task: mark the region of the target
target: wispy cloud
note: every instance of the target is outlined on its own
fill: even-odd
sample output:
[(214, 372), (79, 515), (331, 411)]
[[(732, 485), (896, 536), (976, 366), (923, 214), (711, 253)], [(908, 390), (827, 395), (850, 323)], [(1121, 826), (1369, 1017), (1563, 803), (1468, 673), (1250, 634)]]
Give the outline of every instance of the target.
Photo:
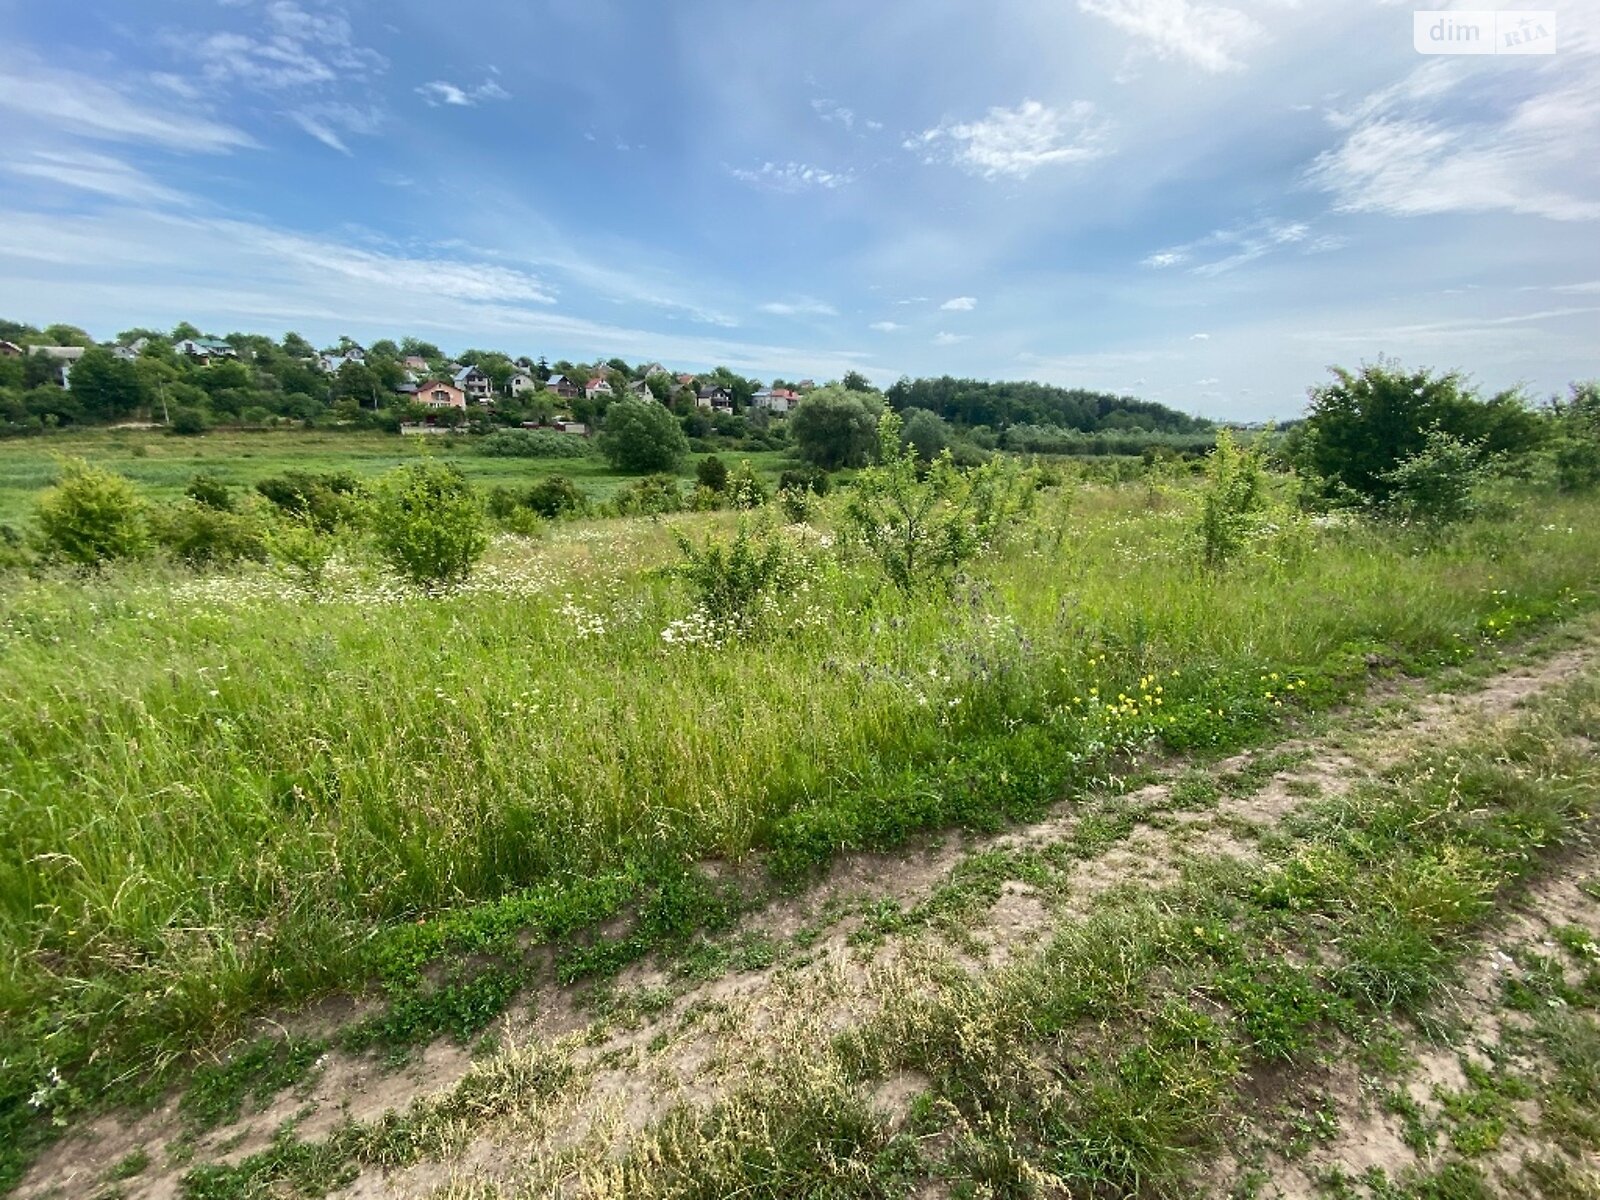
[(39, 150), (24, 158), (8, 161), (0, 160), (0, 169), (21, 176), (45, 180), (71, 188), (139, 204), (183, 206), (191, 203), (190, 198), (161, 184), (122, 160), (102, 154), (77, 150), (49, 151)]
[(777, 316), (838, 316), (837, 309), (833, 306), (821, 301), (805, 299), (793, 301), (775, 301), (763, 303), (758, 306), (760, 311)]
[(1136, 40), (1137, 50), (1163, 60), (1183, 59), (1211, 73), (1239, 70), (1243, 65), (1240, 55), (1263, 38), (1264, 30), (1254, 19), (1238, 9), (1199, 0), (1079, 0), (1079, 10), (1107, 21)]
[[(1302, 253), (1320, 253), (1343, 246), (1342, 239), (1327, 237), (1311, 238), (1311, 226), (1301, 222), (1265, 218), (1238, 226), (1215, 230), (1199, 239), (1150, 254), (1140, 261), (1142, 266), (1159, 270), (1190, 263), (1199, 258), (1206, 259), (1188, 268), (1191, 273), (1204, 277), (1221, 275), (1279, 250), (1294, 247)], [(1195, 335), (1202, 340), (1209, 335)]]
[(920, 154), (926, 163), (949, 162), (972, 174), (991, 179), (1001, 176), (1025, 178), (1041, 167), (1088, 162), (1107, 154), (1107, 125), (1097, 118), (1094, 104), (1080, 100), (1060, 109), (1027, 99), (1014, 109), (993, 106), (982, 119), (970, 122), (946, 122), (903, 141), (904, 148)]
[(907, 326), (893, 321), (886, 320), (872, 323), (868, 327), (871, 331), (886, 333), (896, 332), (907, 328)]
[(1190, 335), (1190, 340), (1197, 341), (1203, 341), (1210, 340), (1211, 335), (1208, 333), (1198, 332)]
[(9, 62), (0, 76), (0, 107), (48, 129), (109, 141), (150, 144), (181, 151), (216, 153), (257, 144), (249, 135), (235, 127), (198, 114), (170, 110), (148, 102), (90, 76), (33, 62), (24, 56)]
[(383, 113), (375, 108), (364, 109), (353, 105), (332, 102), (307, 105), (290, 111), (288, 115), (301, 129), (325, 145), (348, 156), (351, 152), (343, 139), (348, 134), (369, 135), (376, 133), (383, 123)]
[(969, 340), (970, 335), (947, 332), (941, 331), (934, 336), (933, 341), (936, 345), (953, 345)]
[(816, 98), (811, 101), (811, 108), (823, 121), (840, 125), (849, 132), (855, 132), (859, 123), (863, 133), (881, 131), (884, 127), (882, 122), (868, 118), (859, 117), (855, 110), (828, 98)]
[(729, 174), (734, 178), (757, 188), (783, 193), (793, 193), (814, 189), (832, 190), (852, 183), (854, 177), (851, 172), (835, 172), (811, 165), (796, 162), (778, 163), (769, 161), (754, 169), (728, 167)]
[(414, 89), (431, 107), (449, 106), (462, 107), (473, 107), (485, 100), (508, 100), (512, 95), (494, 80), (489, 80), (467, 89), (444, 80), (436, 80), (425, 83)]
[(974, 310), (977, 306), (977, 298), (969, 296), (959, 296), (949, 299), (940, 305), (941, 311), (956, 312), (965, 312)]

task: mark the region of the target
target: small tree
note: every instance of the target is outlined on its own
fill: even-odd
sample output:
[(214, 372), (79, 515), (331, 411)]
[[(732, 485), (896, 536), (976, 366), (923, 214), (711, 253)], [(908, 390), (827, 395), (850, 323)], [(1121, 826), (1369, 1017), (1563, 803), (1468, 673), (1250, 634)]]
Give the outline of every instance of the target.
[(1205, 562), (1209, 566), (1218, 566), (1239, 552), (1268, 503), (1262, 450), (1259, 445), (1240, 448), (1226, 428), (1218, 432), (1216, 447), (1207, 461), (1205, 485), (1197, 524)]
[(1013, 460), (996, 460), (966, 475), (956, 468), (948, 452), (942, 453), (921, 479), (915, 450), (903, 442), (900, 416), (888, 411), (879, 420), (879, 462), (856, 477), (845, 512), (847, 533), (871, 553), (894, 584), (906, 591), (947, 575), (994, 543), (1033, 492)]
[(660, 403), (630, 398), (613, 404), (607, 409), (599, 441), (601, 451), (616, 469), (639, 474), (674, 471), (688, 454), (688, 442), (676, 418)]
[(79, 458), (64, 462), (61, 480), (38, 501), (36, 513), (45, 555), (85, 566), (97, 566), (112, 560), (136, 557), (146, 552), (151, 544), (145, 504), (130, 481), (117, 474), (95, 468)]
[(698, 547), (679, 531), (673, 531), (684, 558), (676, 573), (694, 587), (700, 610), (722, 630), (744, 637), (759, 627), (764, 603), (793, 573), (785, 544), (773, 535), (753, 537), (742, 520), (731, 544), (708, 540)]
[(715, 493), (720, 493), (727, 487), (729, 474), (726, 464), (717, 455), (711, 455), (697, 463), (696, 476), (698, 484)]
[(729, 475), (726, 482), (726, 489), (728, 500), (732, 507), (739, 509), (753, 509), (763, 506), (770, 497), (769, 490), (756, 473), (749, 460), (742, 460)]
[(426, 460), (393, 471), (382, 481), (373, 514), (373, 530), (379, 551), (393, 569), (415, 585), (431, 590), (464, 581), (488, 545), (483, 506), (458, 468)]
[(1428, 431), (1423, 448), (1382, 476), (1389, 493), (1382, 510), (1395, 519), (1435, 530), (1468, 519), (1477, 514), (1479, 493), (1489, 473), (1480, 448), (1436, 428)]

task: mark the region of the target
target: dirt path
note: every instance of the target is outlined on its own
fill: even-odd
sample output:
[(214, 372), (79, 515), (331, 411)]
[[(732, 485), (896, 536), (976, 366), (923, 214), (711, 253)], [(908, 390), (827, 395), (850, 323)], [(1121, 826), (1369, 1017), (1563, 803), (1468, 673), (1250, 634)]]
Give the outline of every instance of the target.
[[(1064, 804), (1045, 820), (984, 839), (948, 836), (902, 855), (853, 855), (806, 894), (752, 915), (728, 942), (750, 948), (751, 967), (707, 979), (685, 978), (672, 963), (637, 964), (604, 991), (546, 988), (517, 1005), (493, 1027), (494, 1053), (480, 1061), (452, 1042), (435, 1043), (401, 1071), (385, 1070), (374, 1058), (331, 1052), (310, 1081), (230, 1126), (188, 1139), (173, 1103), (128, 1125), (108, 1115), (62, 1140), (39, 1161), (16, 1195), (26, 1197), (94, 1195), (109, 1186), (123, 1199), (183, 1197), (180, 1179), (199, 1162), (236, 1163), (267, 1148), (287, 1121), (301, 1141), (320, 1140), (350, 1122), (369, 1124), (391, 1112), (433, 1113), (474, 1074), (559, 1057), (564, 1080), (535, 1104), (455, 1118), (439, 1153), (395, 1170), (370, 1169), (333, 1194), (347, 1199), (469, 1194), (469, 1188), (501, 1186), (517, 1194), (546, 1195), (586, 1181), (678, 1105), (699, 1106), (753, 1081), (776, 1054), (802, 1054), (869, 1018), (887, 999), (937, 987), (947, 973), (996, 971), (1114, 889), (1172, 883), (1184, 859), (1256, 856), (1256, 840), (1309, 799), (1342, 791), (1382, 772), (1423, 742), (1502, 720), (1528, 699), (1600, 664), (1600, 639), (1592, 638), (1539, 662), (1506, 670), (1469, 693), (1427, 693), (1411, 687), (1390, 690), (1337, 721), (1329, 732), (1227, 759), (1201, 771), (1173, 768), (1158, 782), (1121, 796), (1106, 794)], [(1395, 1113), (1375, 1110), (1360, 1080), (1351, 1077), (1328, 1085), (1342, 1114), (1340, 1137), (1302, 1160), (1270, 1162), (1262, 1195), (1307, 1196), (1334, 1167), (1355, 1174), (1375, 1165), (1394, 1172), (1417, 1164)], [(1596, 901), (1561, 876), (1520, 913), (1460, 998), (1463, 1027), (1498, 1039), (1495, 974), (1516, 946), (1541, 944), (1557, 926), (1597, 925)], [(1416, 1103), (1463, 1086), (1458, 1046), (1417, 1052)], [(985, 865), (1053, 854), (1072, 864), (1046, 881), (985, 881)], [(877, 1086), (869, 1102), (892, 1122), (901, 1122), (926, 1081), (898, 1075)], [(1231, 1159), (1211, 1181), (1222, 1195), (1236, 1187), (1244, 1167)], [(1088, 834), (1111, 828), (1102, 845)], [(127, 1177), (108, 1185), (119, 1164)]]

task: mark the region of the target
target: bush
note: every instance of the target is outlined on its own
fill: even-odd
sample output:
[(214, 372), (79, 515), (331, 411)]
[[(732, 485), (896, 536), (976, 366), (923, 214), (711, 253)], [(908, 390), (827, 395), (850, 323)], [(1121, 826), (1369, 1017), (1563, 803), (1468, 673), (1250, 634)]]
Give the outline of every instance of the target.
[(867, 548), (894, 584), (906, 591), (945, 577), (999, 540), (1007, 524), (1032, 501), (1033, 484), (1012, 460), (998, 460), (965, 475), (955, 467), (947, 451), (937, 458), (922, 479), (915, 449), (902, 443), (900, 416), (888, 411), (879, 421), (879, 463), (862, 471), (855, 481), (845, 513), (848, 539)]
[(1469, 519), (1478, 513), (1480, 491), (1489, 474), (1480, 448), (1438, 429), (1428, 431), (1423, 448), (1381, 477), (1388, 493), (1381, 510), (1394, 519), (1426, 527), (1439, 528)]
[(813, 494), (803, 489), (783, 488), (778, 491), (776, 498), (780, 509), (786, 521), (791, 524), (804, 524), (813, 516), (817, 506)]
[(315, 473), (289, 470), (280, 476), (266, 478), (257, 482), (256, 490), (285, 514), (308, 519), (324, 532), (331, 532), (341, 526), (354, 523), (360, 517), (362, 489), (359, 479), (347, 472)]
[(183, 407), (172, 410), (167, 428), (170, 434), (181, 436), (197, 436), (205, 433), (209, 427), (209, 420), (202, 409), (191, 407)]
[(673, 471), (688, 454), (688, 443), (678, 422), (665, 407), (654, 401), (625, 399), (608, 407), (599, 441), (600, 450), (616, 470), (640, 473)]
[(1204, 560), (1208, 566), (1218, 566), (1238, 552), (1259, 522), (1267, 503), (1265, 472), (1259, 445), (1241, 448), (1235, 443), (1230, 432), (1224, 429), (1219, 431), (1215, 449), (1207, 461), (1207, 482), (1202, 492), (1197, 527)]
[(494, 488), (489, 497), (488, 510), (493, 518), (502, 522), (517, 520), (517, 512), (529, 512), (544, 519), (557, 519), (584, 516), (590, 512), (591, 505), (587, 495), (565, 476), (551, 475), (521, 490), (503, 487)]
[(45, 556), (93, 567), (112, 560), (137, 557), (148, 551), (150, 542), (145, 504), (130, 481), (119, 475), (90, 466), (80, 458), (65, 462), (61, 480), (38, 501), (36, 515)]
[(457, 468), (428, 460), (394, 470), (382, 481), (373, 512), (373, 533), (380, 554), (397, 573), (419, 587), (434, 589), (464, 581), (488, 545), (483, 506)]
[(1289, 455), (1307, 476), (1319, 480), (1326, 495), (1385, 508), (1396, 485), (1393, 471), (1408, 459), (1426, 450), (1431, 430), (1438, 430), (1463, 443), (1476, 443), (1489, 456), (1511, 456), (1530, 450), (1545, 436), (1544, 424), (1512, 391), (1484, 400), (1471, 393), (1456, 374), (1437, 375), (1425, 370), (1406, 372), (1394, 361), (1382, 360), (1375, 364), (1365, 364), (1355, 373), (1334, 367), (1335, 382), (1313, 389), (1307, 419), (1294, 438)]
[(779, 538), (769, 535), (754, 538), (742, 520), (735, 538), (727, 544), (710, 539), (698, 547), (679, 531), (673, 531), (684, 560), (675, 572), (694, 587), (698, 608), (720, 633), (746, 637), (760, 627), (766, 601), (793, 577), (792, 560), (786, 546)]
[(676, 479), (669, 475), (658, 474), (641, 479), (619, 491), (611, 502), (618, 515), (654, 515), (682, 511), (684, 500)]
[(325, 580), (327, 568), (339, 544), (333, 534), (320, 528), (307, 517), (290, 515), (270, 527), (264, 538), (271, 560), (287, 573), (305, 590), (313, 593), (320, 592)]
[(586, 439), (569, 434), (543, 430), (503, 430), (484, 437), (475, 447), (478, 454), (493, 457), (548, 458), (581, 458), (589, 455), (590, 447)]
[(193, 566), (231, 564), (242, 560), (265, 561), (268, 556), (266, 542), (256, 522), (232, 511), (207, 506), (197, 501), (190, 500), (158, 510), (152, 517), (151, 526), (156, 542), (175, 557)]
[(786, 469), (779, 475), (779, 491), (807, 490), (820, 497), (828, 494), (831, 484), (831, 477), (827, 471), (821, 468), (813, 466), (800, 469)]
[(719, 457), (713, 455), (702, 460), (697, 464), (696, 477), (698, 484), (715, 493), (723, 492), (728, 485), (729, 472), (727, 466)]
[(234, 508), (233, 497), (227, 484), (216, 477), (205, 473), (199, 473), (192, 477), (185, 489), (185, 494), (201, 506), (223, 512), (231, 512)]
[(766, 503), (770, 496), (766, 485), (760, 480), (749, 460), (742, 460), (738, 466), (728, 477), (726, 490), (728, 499), (731, 506), (738, 509), (752, 509), (760, 507)]

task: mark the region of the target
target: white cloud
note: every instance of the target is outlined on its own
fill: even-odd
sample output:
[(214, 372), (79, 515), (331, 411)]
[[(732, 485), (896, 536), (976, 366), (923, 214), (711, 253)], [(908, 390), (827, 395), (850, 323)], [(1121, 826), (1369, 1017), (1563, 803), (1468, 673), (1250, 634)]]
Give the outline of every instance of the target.
[(1211, 335), (1209, 333), (1199, 332), (1191, 335), (1189, 340), (1202, 341), (1210, 340)]
[(833, 306), (820, 301), (806, 299), (789, 302), (776, 301), (764, 303), (758, 306), (760, 311), (779, 316), (838, 316), (837, 311)]
[(939, 306), (942, 311), (965, 312), (974, 310), (978, 303), (976, 298), (969, 296), (959, 296), (946, 301)]
[(945, 122), (904, 141), (903, 148), (919, 153), (927, 163), (950, 162), (975, 175), (991, 179), (1001, 176), (1025, 178), (1042, 166), (1088, 162), (1106, 154), (1106, 125), (1097, 120), (1093, 103), (1077, 100), (1063, 109), (1047, 106), (1035, 100), (1026, 100), (1014, 109), (991, 107), (983, 119), (971, 122)]
[(490, 80), (471, 88), (465, 88), (444, 80), (433, 80), (414, 88), (415, 93), (423, 97), (430, 107), (450, 106), (461, 107), (472, 107), (484, 100), (506, 100), (512, 97), (497, 81)]
[(191, 202), (183, 194), (158, 183), (126, 162), (106, 155), (78, 150), (49, 151), (39, 150), (27, 158), (0, 162), (0, 169), (22, 176), (42, 179), (71, 188), (142, 204), (183, 206)]
[(235, 127), (202, 116), (166, 110), (148, 104), (90, 76), (40, 65), (23, 58), (9, 62), (0, 75), (0, 109), (8, 109), (52, 130), (73, 133), (102, 140), (155, 144), (169, 149), (215, 153), (255, 145), (253, 138)]
[(872, 323), (868, 328), (876, 332), (889, 333), (899, 331), (908, 327), (904, 325), (893, 321), (884, 320)]
[(383, 114), (375, 109), (362, 109), (353, 105), (330, 103), (306, 105), (287, 114), (304, 132), (333, 149), (347, 155), (351, 152), (342, 137), (347, 134), (371, 135), (377, 132), (383, 121)]
[(1262, 39), (1264, 32), (1260, 25), (1241, 10), (1200, 0), (1079, 0), (1080, 11), (1103, 19), (1138, 40), (1138, 49), (1162, 60), (1184, 59), (1206, 71), (1215, 73), (1240, 69), (1243, 65), (1239, 55)]
[[(1517, 72), (1468, 74), (1460, 59), (1445, 56), (1422, 63), (1397, 82), (1326, 116), (1343, 140), (1317, 157), (1304, 174), (1307, 183), (1332, 194), (1339, 210), (1417, 216), (1454, 212), (1510, 212), (1562, 221), (1600, 220), (1600, 169), (1591, 150), (1600, 140), (1600, 93), (1592, 86), (1600, 47), (1580, 36), (1564, 40), (1561, 62), (1530, 63)], [(1470, 106), (1456, 99), (1462, 83), (1474, 81)]]
[(1572, 284), (1555, 286), (1552, 290), (1559, 292), (1584, 294), (1595, 293), (1600, 293), (1600, 281), (1588, 281)]
[(1195, 381), (1195, 386), (1206, 387), (1213, 387), (1221, 383), (1220, 379), (1214, 378), (1204, 378)]
[(847, 131), (853, 131), (856, 121), (856, 114), (851, 108), (841, 105), (830, 99), (819, 98), (811, 100), (811, 107), (823, 121), (841, 124)]
[(1311, 228), (1307, 223), (1264, 218), (1240, 226), (1218, 229), (1192, 242), (1166, 249), (1146, 256), (1140, 264), (1157, 270), (1191, 262), (1202, 257), (1207, 260), (1189, 268), (1191, 273), (1204, 277), (1217, 276), (1282, 249), (1295, 247), (1305, 254), (1326, 252), (1344, 245), (1344, 239), (1326, 236), (1311, 238)]
[(933, 341), (935, 345), (954, 345), (969, 340), (970, 335), (961, 334), (957, 334), (941, 331), (934, 336)]
[(727, 167), (729, 174), (740, 181), (762, 189), (783, 193), (793, 193), (816, 188), (831, 190), (850, 184), (855, 176), (849, 172), (832, 172), (819, 167), (796, 162), (778, 163), (768, 161), (755, 169)]

